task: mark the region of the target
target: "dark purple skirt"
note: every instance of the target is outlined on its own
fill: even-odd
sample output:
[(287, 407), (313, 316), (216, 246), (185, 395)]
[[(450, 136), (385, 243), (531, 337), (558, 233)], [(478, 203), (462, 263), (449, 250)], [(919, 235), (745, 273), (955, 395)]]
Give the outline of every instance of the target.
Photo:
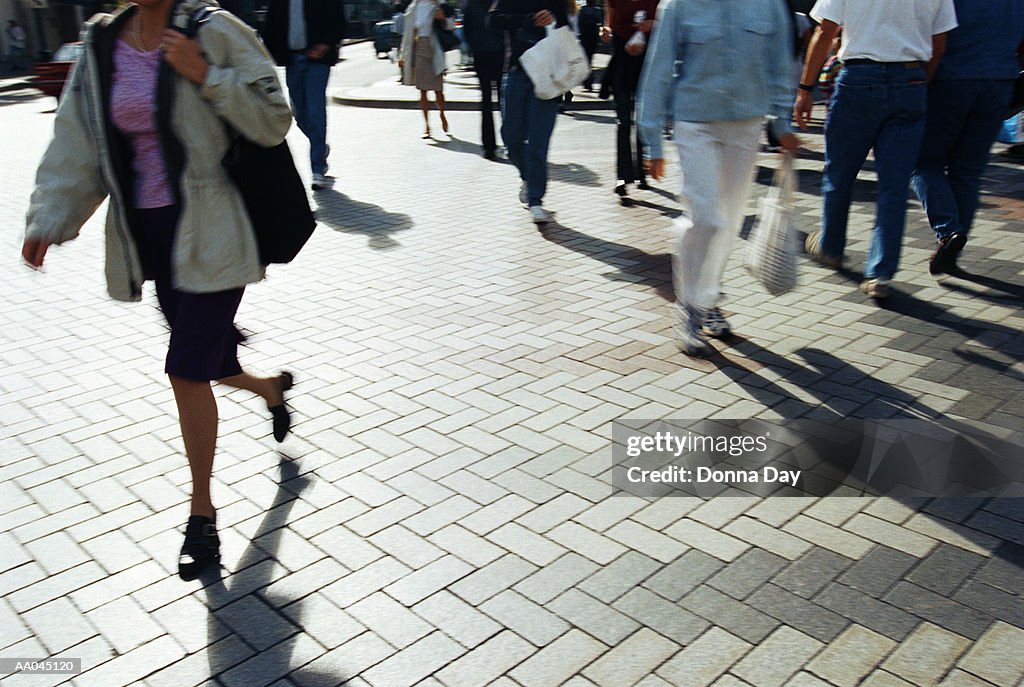
[(237, 358), (237, 346), (244, 338), (234, 325), (234, 319), (244, 292), (243, 288), (210, 293), (187, 293), (173, 288), (171, 258), (179, 211), (177, 206), (135, 210), (132, 227), (146, 279), (154, 279), (159, 305), (170, 329), (170, 341), (164, 370), (168, 375), (196, 381), (210, 381), (240, 374), (242, 370)]

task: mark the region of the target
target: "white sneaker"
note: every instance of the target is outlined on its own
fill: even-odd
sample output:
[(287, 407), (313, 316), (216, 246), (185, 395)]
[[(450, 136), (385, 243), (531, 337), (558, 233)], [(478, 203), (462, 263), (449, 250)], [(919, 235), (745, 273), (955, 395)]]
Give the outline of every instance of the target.
[(312, 182), (311, 187), (313, 191), (324, 190), (328, 190), (333, 188), (335, 182), (335, 178), (327, 175), (314, 173), (312, 176)]
[(527, 206), (528, 204), (528, 190), (527, 183), (523, 180), (519, 193), (519, 201), (522, 205)]
[(865, 294), (874, 299), (886, 299), (890, 294), (890, 279), (873, 278), (864, 280), (861, 284), (861, 289)]
[(531, 216), (533, 222), (538, 225), (543, 225), (553, 221), (553, 215), (548, 211), (539, 205), (529, 206), (529, 209)]
[(673, 330), (677, 347), (686, 354), (693, 357), (706, 358), (714, 354), (715, 350), (708, 342), (702, 330), (702, 324), (705, 318), (705, 311), (697, 307), (677, 302), (673, 307), (675, 318)]

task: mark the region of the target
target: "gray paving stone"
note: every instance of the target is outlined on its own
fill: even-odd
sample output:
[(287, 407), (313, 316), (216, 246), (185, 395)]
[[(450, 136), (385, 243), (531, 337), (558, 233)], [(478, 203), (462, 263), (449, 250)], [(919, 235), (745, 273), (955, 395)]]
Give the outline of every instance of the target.
[(888, 603), (914, 614), (943, 628), (975, 640), (992, 624), (993, 617), (907, 582), (900, 582), (882, 599)]
[(803, 556), (792, 563), (773, 579), (774, 584), (803, 598), (810, 599), (835, 578), (841, 572), (855, 563), (849, 559), (822, 548), (814, 547)]
[(722, 561), (696, 549), (692, 549), (684, 554), (679, 559), (660, 570), (643, 582), (643, 586), (654, 591), (672, 601), (677, 601), (694, 589), (726, 565)]
[(521, 557), (540, 567), (548, 566), (565, 553), (566, 549), (547, 538), (537, 534), (526, 528), (516, 523), (507, 523), (485, 536), (488, 540)]
[(997, 622), (989, 628), (958, 663), (957, 667), (998, 685), (1014, 684), (1024, 678), (1024, 654), (1017, 650), (1024, 638), (1024, 629)]
[(550, 538), (567, 548), (581, 554), (602, 565), (608, 565), (627, 550), (625, 546), (602, 534), (597, 533), (574, 522), (566, 522), (556, 527), (547, 534)]
[(362, 677), (374, 687), (414, 685), (422, 679), (454, 660), (464, 653), (465, 649), (438, 631), (396, 654), (364, 673)]
[(449, 687), (481, 687), (500, 684), (497, 678), (535, 652), (536, 648), (513, 632), (506, 630), (466, 654), (438, 672), (436, 676), (441, 682)]
[(1019, 627), (1024, 627), (1024, 599), (983, 583), (968, 581), (953, 597), (956, 601), (979, 610), (1003, 621)]
[(452, 556), (446, 556), (418, 570), (407, 574), (385, 588), (387, 593), (405, 605), (410, 606), (470, 574), (473, 570), (472, 566)]
[(897, 641), (902, 641), (916, 628), (920, 621), (917, 617), (889, 604), (885, 603), (844, 585), (832, 583), (814, 598), (814, 602), (851, 620), (856, 623)]
[(712, 683), (725, 672), (751, 648), (749, 644), (721, 629), (713, 627), (663, 665), (657, 671), (658, 675), (677, 687), (703, 687)]
[(505, 555), (505, 550), (454, 523), (434, 533), (427, 538), (429, 542), (442, 549), (449, 552), (474, 566), (480, 568)]
[(314, 593), (285, 607), (282, 611), (293, 623), (327, 649), (332, 650), (365, 632), (366, 628), (321, 594)]
[(749, 595), (772, 577), (786, 565), (786, 560), (780, 557), (760, 549), (751, 549), (729, 564), (709, 580), (708, 584), (718, 590), (724, 592), (737, 599), (743, 599)]
[(706, 620), (692, 613), (681, 606), (670, 602), (644, 589), (635, 589), (612, 604), (615, 609), (673, 641), (681, 645), (687, 645), (703, 633), (710, 625)]
[(543, 687), (562, 684), (608, 649), (607, 646), (579, 630), (573, 629), (546, 646), (512, 670), (510, 676), (525, 687)]
[(1014, 594), (1021, 595), (1024, 591), (1024, 547), (1016, 544), (1007, 542), (994, 551), (992, 556), (977, 573), (975, 579), (978, 581)]
[(130, 597), (121, 598), (99, 607), (87, 613), (87, 618), (100, 632), (118, 654), (125, 654), (138, 647), (165, 634), (164, 629), (158, 624)]
[(257, 650), (263, 651), (297, 633), (299, 629), (275, 610), (254, 596), (247, 596), (217, 611), (216, 617)]
[(66, 599), (56, 599), (48, 603), (21, 614), (22, 621), (27, 624), (33, 634), (45, 647), (49, 656), (56, 656), (63, 651), (84, 641), (97, 634), (96, 628)]
[(705, 618), (715, 625), (752, 644), (756, 644), (764, 640), (779, 624), (778, 620), (707, 586), (700, 586), (681, 600), (679, 605)]
[(569, 624), (542, 606), (533, 602), (514, 591), (509, 590), (501, 593), (479, 606), (479, 609), (505, 627), (539, 647), (545, 646), (570, 629)]
[(516, 585), (515, 589), (538, 603), (545, 604), (566, 590), (574, 586), (592, 574), (598, 568), (595, 564), (574, 553), (568, 553), (549, 565), (540, 570)]
[(841, 583), (875, 597), (880, 597), (917, 564), (919, 559), (897, 550), (882, 546), (878, 546), (855, 564), (838, 579)]
[(891, 640), (860, 626), (852, 625), (832, 642), (808, 664), (807, 669), (816, 675), (840, 687), (854, 687), (860, 680), (873, 671), (896, 644)]
[(396, 648), (401, 649), (433, 632), (434, 627), (420, 618), (401, 604), (382, 592), (378, 592), (346, 608), (347, 613)]
[(472, 605), (477, 605), (512, 586), (535, 571), (537, 567), (513, 554), (508, 554), (463, 578), (451, 586), (451, 591)]
[(616, 646), (626, 638), (637, 630), (639, 626), (637, 622), (607, 605), (580, 591), (572, 588), (545, 606), (550, 610), (577, 627), (610, 646)]
[(749, 683), (758, 687), (780, 687), (788, 683), (794, 674), (826, 645), (794, 629), (783, 626), (774, 631), (769, 637), (759, 644), (738, 663), (731, 668), (731, 672)]
[(489, 638), (498, 634), (502, 627), (487, 616), (446, 591), (441, 591), (417, 604), (411, 609), (418, 615), (457, 641), (468, 649), (473, 649)]
[(748, 603), (755, 608), (820, 641), (828, 643), (835, 639), (849, 623), (846, 619), (829, 610), (793, 594), (773, 584), (769, 584), (759, 590), (748, 599)]
[(936, 684), (944, 677), (970, 644), (970, 640), (928, 623), (921, 623), (905, 641), (901, 643), (882, 665), (884, 669), (914, 684)]

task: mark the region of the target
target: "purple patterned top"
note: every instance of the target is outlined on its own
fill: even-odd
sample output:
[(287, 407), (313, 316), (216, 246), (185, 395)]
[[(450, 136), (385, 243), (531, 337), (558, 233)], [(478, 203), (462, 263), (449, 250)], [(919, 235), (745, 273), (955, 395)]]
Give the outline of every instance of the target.
[(160, 49), (142, 53), (120, 38), (116, 44), (111, 94), (111, 117), (114, 125), (129, 138), (134, 148), (133, 169), (135, 176), (135, 207), (141, 209), (164, 207), (174, 204), (174, 197), (169, 183), (157, 130), (156, 115), (156, 96), (157, 76), (162, 57)]

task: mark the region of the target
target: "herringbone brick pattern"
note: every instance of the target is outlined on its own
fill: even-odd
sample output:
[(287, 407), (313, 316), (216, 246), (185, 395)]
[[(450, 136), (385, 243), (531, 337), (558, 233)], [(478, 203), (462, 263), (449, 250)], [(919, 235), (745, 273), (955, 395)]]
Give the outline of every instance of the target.
[[(100, 219), (93, 218), (73, 245), (52, 251), (43, 275), (16, 265), (33, 170), (49, 134), (48, 101), (8, 98), (0, 106), (5, 270), (0, 318), (0, 457), (0, 656), (81, 656), (86, 671), (70, 683), (85, 686), (523, 685), (1016, 685), (1024, 676), (1024, 510), (1018, 500), (890, 499), (610, 498), (610, 421), (620, 418), (721, 417), (964, 417), (1015, 429), (1024, 415), (1020, 168), (995, 160), (987, 174), (985, 203), (963, 262), (972, 279), (935, 281), (924, 266), (932, 242), (917, 204), (911, 205), (899, 292), (881, 308), (855, 290), (871, 224), (872, 172), (862, 174), (851, 230), (849, 271), (836, 274), (802, 260), (799, 290), (777, 299), (765, 295), (742, 269), (739, 248), (728, 270), (726, 309), (739, 336), (709, 362), (683, 358), (671, 342), (669, 236), (674, 177), (627, 210), (612, 202), (613, 119), (604, 112), (560, 118), (553, 140), (550, 202), (559, 224), (539, 233), (517, 205), (514, 169), (478, 157), (476, 115), (455, 112), (451, 141), (420, 142), (418, 113), (332, 107), (330, 125), (337, 190), (317, 196), (321, 227), (299, 259), (248, 290), (238, 321), (254, 333), (242, 361), (258, 370), (295, 369), (295, 434), (277, 452), (264, 409), (241, 392), (223, 394), (215, 489), (224, 554), (224, 577), (202, 589), (173, 577), (189, 477), (162, 367), (165, 334), (150, 293), (142, 306), (116, 305), (104, 295)], [(800, 165), (802, 222), (808, 230), (817, 224), (821, 135), (812, 134)], [(5, 678), (10, 685), (58, 685), (62, 675)], [(774, 159), (763, 156), (756, 195), (763, 194)]]

